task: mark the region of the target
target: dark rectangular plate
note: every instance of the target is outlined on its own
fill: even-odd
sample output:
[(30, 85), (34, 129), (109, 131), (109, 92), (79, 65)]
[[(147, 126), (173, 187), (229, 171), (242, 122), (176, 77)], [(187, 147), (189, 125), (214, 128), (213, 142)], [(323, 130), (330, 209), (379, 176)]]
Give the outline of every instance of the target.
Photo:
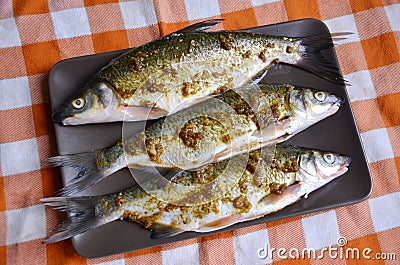
[[(293, 67), (279, 64), (270, 70), (266, 78), (269, 82), (280, 82), (323, 89), (343, 96), (347, 101), (335, 115), (324, 120), (292, 138), (285, 143), (340, 153), (350, 156), (352, 160), (349, 170), (346, 174), (320, 189), (312, 193), (308, 198), (286, 208), (281, 211), (256, 220), (237, 224), (214, 233), (267, 222), (354, 203), (362, 201), (368, 197), (372, 188), (371, 178), (348, 99), (345, 87), (333, 84), (314, 75)], [(80, 255), (91, 258), (104, 256), (146, 248), (205, 235), (192, 232), (188, 232), (172, 237), (153, 240), (149, 238), (150, 233), (138, 224), (121, 221), (115, 221), (72, 238), (73, 245)], [(64, 60), (56, 64), (51, 70), (49, 81), (52, 109), (56, 109), (86, 83), (98, 70), (124, 51), (112, 52)], [(62, 126), (54, 123), (59, 154), (77, 153), (99, 149), (112, 145), (121, 138), (121, 131), (122, 123), (113, 123), (77, 126)], [(294, 37), (330, 33), (323, 22), (312, 19), (301, 20), (249, 29), (256, 32), (274, 35)], [(103, 194), (119, 191), (132, 185), (134, 181), (128, 170), (124, 169), (116, 173), (80, 194), (88, 195)], [(76, 175), (75, 171), (63, 167), (61, 170), (64, 183)], [(327, 58), (336, 65), (338, 64), (334, 48), (324, 51)], [(142, 128), (141, 122), (137, 122), (138, 128)]]

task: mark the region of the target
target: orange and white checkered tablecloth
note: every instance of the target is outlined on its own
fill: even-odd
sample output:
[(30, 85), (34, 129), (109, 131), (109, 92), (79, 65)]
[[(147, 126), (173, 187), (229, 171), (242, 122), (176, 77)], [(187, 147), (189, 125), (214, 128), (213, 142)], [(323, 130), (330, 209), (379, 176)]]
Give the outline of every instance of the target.
[[(0, 264), (247, 264), (400, 264), (400, 52), (400, 0), (395, 0), (198, 0), (142, 0), (128, 1), (106, 0), (0, 0)], [(46, 168), (41, 161), (57, 154), (48, 93), (48, 74), (53, 65), (62, 59), (137, 46), (196, 22), (211, 18), (225, 18), (219, 29), (239, 29), (310, 17), (324, 21), (332, 32), (349, 31), (356, 33), (352, 37), (335, 47), (342, 72), (351, 84), (347, 89), (373, 178), (373, 192), (368, 200), (349, 206), (184, 241), (153, 248), (96, 259), (87, 259), (78, 255), (73, 248), (70, 240), (48, 245), (41, 244), (44, 236), (66, 217), (38, 203), (40, 198), (50, 196), (62, 186), (59, 169)], [(377, 253), (395, 253), (397, 261), (333, 258), (327, 255), (320, 260), (310, 258), (285, 260), (277, 255), (260, 260), (256, 252), (266, 244), (273, 248), (314, 248), (319, 249), (336, 244), (339, 236), (347, 239), (346, 247), (371, 248), (371, 258)]]

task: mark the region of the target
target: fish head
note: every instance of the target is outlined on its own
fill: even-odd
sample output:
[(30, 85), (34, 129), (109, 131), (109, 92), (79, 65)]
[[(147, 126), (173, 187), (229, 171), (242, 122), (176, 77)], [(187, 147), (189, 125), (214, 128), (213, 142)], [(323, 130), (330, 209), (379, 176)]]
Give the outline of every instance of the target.
[(330, 152), (326, 152), (313, 150), (314, 151), (308, 151), (301, 155), (300, 158), (299, 166), (301, 174), (304, 179), (301, 179), (301, 181), (305, 182), (314, 189), (318, 188), (324, 185), (337, 177), (342, 175), (348, 171), (348, 167), (351, 161), (351, 157)]
[(117, 98), (114, 92), (107, 83), (95, 83), (90, 83), (82, 90), (72, 98), (68, 100), (58, 109), (53, 114), (53, 120), (58, 123), (65, 125), (74, 125), (90, 123), (99, 123), (112, 121), (112, 115), (117, 106)]
[(337, 95), (326, 91), (313, 89), (309, 88), (302, 88), (300, 89), (293, 89), (290, 94), (290, 105), (292, 109), (293, 114), (303, 122), (310, 124), (313, 124), (337, 112), (340, 107), (344, 102), (343, 98)]

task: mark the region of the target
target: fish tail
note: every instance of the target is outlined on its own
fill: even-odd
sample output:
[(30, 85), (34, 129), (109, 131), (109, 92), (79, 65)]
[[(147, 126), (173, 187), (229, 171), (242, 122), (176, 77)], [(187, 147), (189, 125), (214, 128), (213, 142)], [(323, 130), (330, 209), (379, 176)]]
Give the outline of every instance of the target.
[[(50, 166), (55, 167), (69, 167), (77, 170), (81, 170), (87, 168), (93, 161), (95, 157), (96, 152), (86, 152), (84, 153), (62, 155), (48, 158), (46, 161)], [(74, 179), (74, 180), (78, 179), (79, 175)]]
[(344, 39), (346, 35), (352, 34), (347, 32), (341, 32), (343, 33), (322, 34), (304, 37), (299, 38), (300, 43), (301, 47), (301, 59), (294, 65), (300, 68), (308, 71), (324, 79), (336, 84), (343, 85), (348, 85), (348, 82), (344, 78), (340, 72), (339, 68), (332, 61), (336, 60), (333, 58), (327, 58), (324, 53), (324, 50), (334, 47), (334, 41), (339, 41)]
[(100, 225), (100, 220), (99, 216), (96, 216), (95, 207), (96, 203), (98, 202), (99, 196), (94, 196), (92, 197), (56, 197), (44, 198), (40, 200), (43, 203), (48, 206), (51, 206), (58, 210), (70, 213), (70, 217), (56, 228), (53, 235), (47, 237), (43, 242), (45, 244), (52, 243), (64, 240), (80, 234), (91, 229)]
[(57, 156), (49, 158), (47, 161), (51, 166), (56, 167), (69, 167), (74, 169), (78, 171), (77, 176), (68, 182), (66, 186), (59, 190), (55, 195), (63, 197), (73, 195), (86, 189), (98, 182), (107, 176), (111, 174), (99, 169), (96, 163), (96, 158), (97, 152), (88, 152), (84, 153), (65, 155)]

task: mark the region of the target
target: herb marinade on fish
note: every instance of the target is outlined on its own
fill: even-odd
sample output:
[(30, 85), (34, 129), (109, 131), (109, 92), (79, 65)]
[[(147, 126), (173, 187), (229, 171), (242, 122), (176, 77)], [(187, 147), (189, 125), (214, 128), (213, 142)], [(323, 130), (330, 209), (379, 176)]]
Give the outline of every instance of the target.
[[(202, 185), (215, 182), (214, 187), (224, 184), (224, 179), (232, 176), (220, 177), (228, 162), (224, 161), (208, 165), (196, 171), (184, 171), (173, 178), (169, 185), (165, 186), (159, 190), (159, 195), (168, 190), (170, 185), (179, 184), (183, 186), (199, 186), (199, 192), (195, 194), (191, 193), (185, 193), (181, 196), (170, 196), (168, 201), (161, 200), (156, 196), (151, 195), (138, 185), (117, 193), (102, 196), (86, 197), (58, 197), (42, 199), (46, 204), (71, 213), (69, 219), (58, 227), (54, 234), (43, 241), (48, 244), (69, 238), (101, 225), (120, 219), (141, 223), (143, 227), (152, 231), (151, 238), (158, 238), (175, 235), (185, 231), (208, 232), (224, 228), (233, 224), (258, 218), (282, 209), (287, 206), (294, 203), (347, 171), (350, 161), (348, 157), (337, 154), (289, 146), (277, 146), (274, 152), (265, 152), (261, 149), (250, 152), (246, 168), (235, 172), (237, 176), (236, 181), (223, 196), (215, 198), (205, 203), (190, 204), (187, 206), (181, 205), (182, 199), (189, 203), (193, 197), (214, 192), (207, 187), (202, 189)], [(156, 184), (149, 181), (147, 185), (151, 186)]]
[(209, 163), (218, 161), (265, 146), (281, 142), (325, 118), (337, 112), (343, 101), (340, 97), (324, 91), (281, 84), (270, 85), (260, 84), (256, 90), (248, 86), (243, 87), (236, 91), (229, 91), (219, 96), (197, 104), (160, 120), (147, 127), (144, 131), (122, 139), (114, 146), (97, 151), (85, 153), (59, 156), (48, 159), (53, 166), (66, 166), (75, 168), (79, 171), (78, 175), (58, 193), (63, 196), (72, 195), (85, 189), (120, 169), (125, 167), (136, 168), (147, 167), (193, 169)]
[[(272, 65), (281, 62), (299, 67), (336, 83), (343, 83), (343, 78), (336, 68), (323, 57), (321, 50), (333, 47), (332, 39), (330, 34), (298, 38), (276, 37), (249, 32), (228, 31), (208, 32), (197, 31), (193, 32), (182, 30), (182, 32), (173, 33), (129, 51), (112, 61), (95, 75), (73, 99), (69, 100), (59, 109), (53, 115), (54, 120), (65, 125), (71, 125), (102, 122), (143, 120), (159, 118), (178, 111), (193, 104), (204, 97), (230, 89), (234, 89), (255, 79), (259, 80)], [(336, 34), (333, 39), (339, 39), (340, 34)]]

